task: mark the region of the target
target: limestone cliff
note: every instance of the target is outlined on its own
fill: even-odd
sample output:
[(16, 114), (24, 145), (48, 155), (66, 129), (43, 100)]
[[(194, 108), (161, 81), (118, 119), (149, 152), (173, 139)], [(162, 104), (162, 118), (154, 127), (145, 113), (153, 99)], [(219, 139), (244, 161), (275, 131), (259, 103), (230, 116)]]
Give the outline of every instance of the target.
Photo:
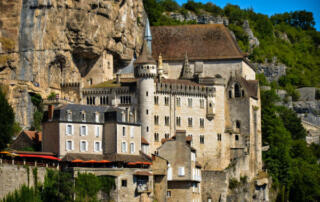
[(0, 82), (9, 86), (9, 101), (15, 109), (17, 120), (24, 126), (30, 126), (33, 108), (30, 100), (29, 93), (39, 93), (45, 98), (51, 91), (59, 90), (61, 83), (78, 82), (82, 81), (99, 60), (106, 55), (111, 56), (115, 68), (122, 67), (122, 60), (129, 60), (140, 50), (143, 40), (143, 35), (145, 20), (145, 15), (142, 0), (0, 0)]

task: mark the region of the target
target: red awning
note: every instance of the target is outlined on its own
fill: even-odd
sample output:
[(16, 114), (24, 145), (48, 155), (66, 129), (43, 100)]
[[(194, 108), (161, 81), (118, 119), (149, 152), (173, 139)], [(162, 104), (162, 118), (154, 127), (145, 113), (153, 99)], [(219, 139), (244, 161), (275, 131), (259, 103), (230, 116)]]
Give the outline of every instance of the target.
[(111, 163), (111, 161), (105, 160), (99, 160), (101, 161), (97, 161), (97, 163)]
[(53, 156), (41, 155), (26, 154), (20, 154), (17, 156), (21, 157), (25, 157), (40, 158), (54, 160), (60, 161), (62, 160), (58, 158)]
[(82, 163), (83, 161), (79, 159), (76, 159), (70, 162), (74, 163)]

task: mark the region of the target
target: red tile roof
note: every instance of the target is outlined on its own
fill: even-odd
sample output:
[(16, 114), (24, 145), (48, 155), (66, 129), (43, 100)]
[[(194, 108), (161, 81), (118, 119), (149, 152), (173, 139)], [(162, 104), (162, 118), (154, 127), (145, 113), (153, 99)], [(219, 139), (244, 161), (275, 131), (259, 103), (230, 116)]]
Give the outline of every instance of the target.
[[(23, 131), (23, 133), (24, 133), (31, 139), (29, 140), (34, 140), (38, 138), (40, 140), (38, 141), (42, 141), (42, 133), (41, 132), (33, 131), (25, 131), (27, 130)], [(38, 137), (37, 136), (38, 134)]]
[(141, 144), (149, 145), (148, 141), (143, 137), (141, 137)]
[(241, 52), (235, 40), (228, 29), (224, 25), (216, 24), (205, 25), (195, 25), (173, 26), (156, 26), (151, 28), (153, 38), (152, 43), (152, 50), (153, 58), (157, 58), (161, 52), (163, 60), (183, 60), (186, 53), (187, 53), (190, 60), (224, 59), (240, 59), (244, 58), (245, 54)]

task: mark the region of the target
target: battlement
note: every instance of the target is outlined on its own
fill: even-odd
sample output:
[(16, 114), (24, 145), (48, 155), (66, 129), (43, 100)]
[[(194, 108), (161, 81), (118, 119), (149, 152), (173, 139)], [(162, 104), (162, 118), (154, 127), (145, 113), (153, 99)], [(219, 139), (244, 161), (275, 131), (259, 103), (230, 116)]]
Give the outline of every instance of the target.
[(157, 69), (156, 65), (152, 64), (142, 64), (144, 65), (140, 65), (136, 66), (135, 71), (135, 77), (142, 77), (149, 78), (153, 78), (157, 76)]
[(179, 80), (167, 79), (156, 83), (156, 92), (159, 93), (166, 93), (184, 95), (191, 95), (207, 97), (215, 97), (216, 91), (216, 89), (212, 86), (204, 86), (197, 83), (192, 82), (188, 80)]

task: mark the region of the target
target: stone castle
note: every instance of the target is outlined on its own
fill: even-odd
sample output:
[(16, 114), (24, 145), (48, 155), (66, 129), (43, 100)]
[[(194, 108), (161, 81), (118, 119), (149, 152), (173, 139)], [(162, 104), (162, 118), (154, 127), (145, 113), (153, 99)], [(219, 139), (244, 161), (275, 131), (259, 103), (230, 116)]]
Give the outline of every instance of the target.
[[(127, 148), (131, 144), (138, 145), (142, 152), (148, 155), (159, 155), (159, 151), (166, 142), (176, 138), (179, 131), (184, 131), (188, 145), (196, 150), (197, 162), (201, 168), (202, 176), (206, 176), (197, 187), (201, 187), (203, 201), (215, 200), (223, 200), (228, 194), (227, 179), (245, 177), (250, 181), (256, 180), (258, 175), (262, 171), (261, 140), (261, 110), (259, 88), (258, 82), (255, 78), (255, 70), (247, 60), (246, 55), (241, 52), (229, 31), (224, 25), (198, 25), (150, 27), (147, 22), (141, 54), (128, 65), (113, 73), (113, 57), (107, 57), (107, 65), (93, 67), (82, 82), (62, 82), (59, 100), (72, 103), (105, 107), (113, 107), (122, 109), (120, 121), (141, 123), (141, 134), (142, 140), (131, 142), (118, 137), (112, 140), (113, 144), (119, 145), (118, 153), (130, 153)], [(182, 195), (173, 188), (170, 201), (177, 201)], [(172, 159), (172, 152), (166, 153), (161, 149), (165, 159)], [(175, 153), (184, 152), (180, 147), (170, 146), (175, 148)], [(98, 151), (108, 154), (107, 148)], [(168, 184), (168, 190), (173, 187), (172, 182)], [(67, 144), (61, 143), (61, 148), (65, 148)], [(120, 149), (120, 144), (124, 144), (125, 149)], [(72, 144), (78, 145), (76, 138)], [(101, 145), (108, 145), (107, 141)], [(195, 185), (191, 183), (189, 188)], [(196, 197), (196, 201), (201, 199)], [(93, 140), (84, 140), (88, 142)]]
[[(3, 27), (0, 33), (0, 37), (6, 37), (19, 42), (18, 52), (13, 48), (11, 52), (0, 46), (0, 56), (10, 57), (0, 69), (0, 81), (9, 87), (8, 97), (16, 112), (16, 119), (25, 126), (30, 126), (32, 107), (29, 93), (39, 93), (45, 97), (53, 92), (59, 95), (54, 100), (45, 100), (44, 104), (55, 105), (60, 114), (62, 126), (57, 133), (73, 133), (74, 124), (68, 132), (68, 120), (63, 114), (74, 116), (80, 120), (75, 131), (74, 139), (66, 139), (57, 143), (60, 151), (50, 147), (50, 141), (43, 150), (57, 153), (61, 157), (71, 155), (70, 159), (76, 160), (76, 151), (93, 154), (108, 154), (108, 148), (103, 135), (94, 138), (75, 138), (81, 136), (83, 112), (98, 113), (99, 132), (104, 133), (107, 117), (115, 109), (119, 127), (111, 143), (117, 145), (112, 152), (138, 155), (140, 150), (148, 156), (163, 158), (169, 161), (167, 178), (172, 174), (167, 186), (167, 197), (159, 196), (160, 201), (178, 201), (183, 199), (185, 193), (178, 190), (183, 176), (193, 176), (183, 180), (191, 182), (186, 189), (191, 190), (195, 187), (199, 190), (191, 201), (226, 201), (230, 195), (229, 180), (235, 178), (246, 177), (263, 191), (255, 201), (267, 200), (266, 183), (260, 183), (258, 175), (262, 171), (261, 140), (261, 110), (259, 84), (255, 76), (255, 70), (239, 47), (227, 28), (221, 24), (150, 27), (148, 21), (143, 19), (144, 15), (142, 1), (106, 2), (97, 3), (93, 0), (79, 2), (75, 0), (67, 1), (56, 0), (23, 3), (4, 1), (0, 5), (14, 8), (15, 14), (9, 16), (11, 21), (21, 25), (19, 29), (9, 22), (10, 27)], [(126, 126), (126, 131), (139, 130), (137, 137), (125, 140), (121, 135), (122, 124)], [(1, 23), (9, 15), (7, 10), (0, 14)], [(189, 153), (178, 160), (172, 157), (178, 153)], [(44, 123), (50, 132), (58, 125)], [(59, 106), (67, 103), (78, 104), (76, 108)], [(89, 126), (86, 130), (97, 130), (95, 126)], [(46, 140), (46, 129), (43, 130), (44, 144)], [(200, 167), (202, 179), (198, 174)], [(95, 123), (93, 115), (90, 119)]]

